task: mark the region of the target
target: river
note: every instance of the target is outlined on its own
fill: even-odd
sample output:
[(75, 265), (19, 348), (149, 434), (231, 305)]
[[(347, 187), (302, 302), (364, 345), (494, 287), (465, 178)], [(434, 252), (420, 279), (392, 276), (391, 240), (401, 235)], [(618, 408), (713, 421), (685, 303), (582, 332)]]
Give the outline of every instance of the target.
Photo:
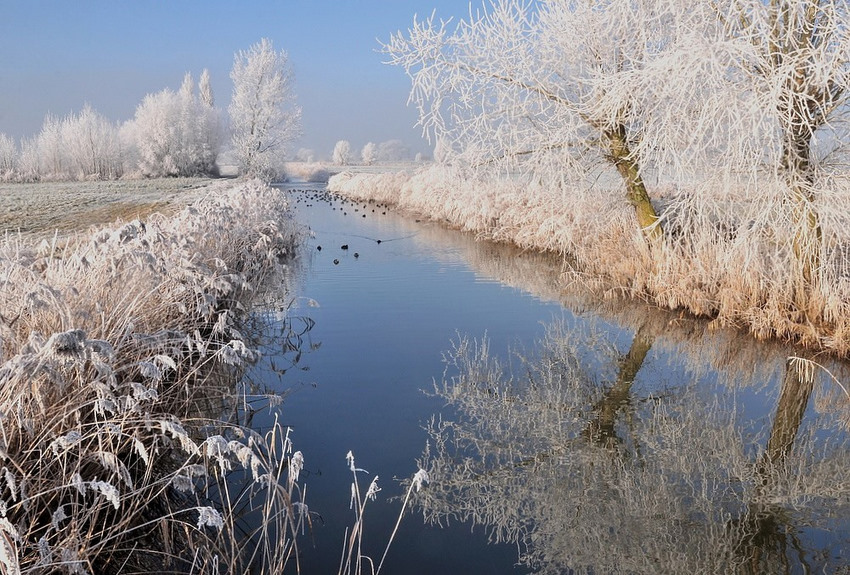
[(250, 377), (287, 394), (281, 416), (305, 461), (306, 500), (313, 514), (313, 528), (300, 541), (302, 573), (336, 573), (354, 513), (349, 507), (351, 475), (345, 454), (352, 451), (363, 491), (376, 474), (381, 491), (365, 506), (363, 552), (379, 562), (398, 515), (407, 480), (423, 465), (432, 481), (415, 496), (387, 555), (383, 573), (594, 573), (833, 572), (850, 569), (847, 512), (850, 508), (850, 459), (847, 448), (848, 397), (842, 386), (846, 367), (813, 357), (824, 369), (794, 358), (804, 353), (778, 344), (757, 344), (738, 334), (682, 315), (557, 287), (562, 263), (556, 258), (476, 241), (469, 235), (401, 216), (379, 205), (347, 202), (327, 195), (320, 186), (291, 185), (280, 188), (293, 199), (295, 218), (313, 233), (302, 248), (286, 322), (269, 326), (301, 334), (286, 345), (272, 346)]

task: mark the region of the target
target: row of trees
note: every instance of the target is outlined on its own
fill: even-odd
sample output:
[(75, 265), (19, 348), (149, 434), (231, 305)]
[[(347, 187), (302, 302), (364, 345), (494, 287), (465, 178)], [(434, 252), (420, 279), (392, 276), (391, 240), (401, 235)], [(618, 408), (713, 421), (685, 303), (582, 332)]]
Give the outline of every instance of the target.
[(419, 108), (420, 122), (438, 144), (440, 157), (480, 172), (498, 166), (514, 174), (520, 172), (569, 190), (600, 163), (621, 179), (626, 201), (634, 208), (635, 222), (651, 245), (656, 244), (666, 235), (646, 184), (647, 172), (695, 191), (735, 187), (757, 196), (787, 224), (797, 262), (795, 303), (806, 314), (811, 292), (816, 289), (823, 241), (818, 199), (846, 175), (850, 27), (850, 9), (846, 0), (598, 0), (558, 1), (495, 0), (455, 27), (432, 16), (391, 37), (383, 48), (391, 63), (403, 67), (412, 81), (411, 101)]
[[(338, 165), (348, 165), (360, 162), (365, 165), (372, 165), (378, 162), (397, 162), (408, 161), (412, 158), (410, 148), (397, 138), (378, 143), (370, 142), (365, 144), (358, 155), (348, 140), (341, 140), (337, 141), (331, 154), (331, 161)], [(311, 163), (317, 161), (316, 151), (308, 148), (300, 148), (294, 156), (297, 161)], [(422, 161), (421, 153), (413, 157), (417, 161)]]
[[(376, 144), (373, 142), (367, 142), (361, 150), (359, 160), (366, 165), (371, 165), (379, 161), (386, 162), (405, 161), (410, 159), (410, 149), (400, 140), (394, 139)], [(332, 162), (338, 165), (348, 165), (357, 161), (352, 151), (350, 142), (347, 140), (339, 140), (335, 145), (332, 155)]]
[(4, 136), (4, 158), (0, 163), (9, 174), (17, 174), (27, 180), (37, 179), (41, 174), (52, 174), (59, 177), (95, 175), (99, 177), (110, 178), (119, 177), (123, 172), (123, 145), (119, 127), (100, 115), (88, 105), (78, 114), (71, 114), (62, 119), (49, 115), (45, 118), (41, 132), (34, 138), (23, 140), (19, 155), (12, 139)]
[(0, 179), (32, 181), (43, 179), (114, 179), (129, 173), (147, 177), (217, 175), (217, 160), (226, 139), (225, 123), (229, 118), (229, 134), (233, 157), (241, 173), (271, 179), (280, 175), (288, 145), (300, 134), (300, 109), (295, 105), (294, 78), (285, 52), (276, 52), (271, 40), (263, 39), (248, 50), (236, 53), (232, 71), (233, 93), (227, 116), (216, 107), (209, 72), (204, 70), (196, 87), (193, 76), (187, 72), (179, 91), (167, 89), (146, 95), (136, 110), (134, 118), (123, 123), (111, 122), (87, 105), (79, 112), (60, 118), (50, 115), (45, 118), (41, 131), (36, 136), (22, 139), (19, 145), (10, 137), (0, 133)]

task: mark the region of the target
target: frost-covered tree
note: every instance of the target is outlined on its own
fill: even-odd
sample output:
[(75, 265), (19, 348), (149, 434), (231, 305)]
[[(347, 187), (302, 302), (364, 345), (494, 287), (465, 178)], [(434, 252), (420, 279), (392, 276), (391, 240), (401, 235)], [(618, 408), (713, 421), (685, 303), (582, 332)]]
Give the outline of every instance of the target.
[(17, 167), (19, 179), (26, 182), (31, 182), (39, 180), (41, 176), (41, 171), (39, 155), (39, 148), (38, 137), (23, 138), (21, 141), (19, 158)]
[(67, 151), (62, 140), (62, 123), (60, 119), (48, 113), (43, 122), (42, 128), (36, 138), (37, 154), (39, 162), (38, 175), (58, 179), (65, 177), (67, 160)]
[(195, 83), (191, 73), (187, 71), (177, 93), (178, 121), (177, 129), (174, 133), (177, 139), (176, 153), (178, 167), (194, 165), (201, 163), (199, 145), (199, 102), (195, 94)]
[(199, 80), (199, 86), (200, 100), (202, 105), (208, 108), (214, 108), (214, 95), (212, 90), (210, 74), (208, 69), (204, 69)]
[[(382, 47), (390, 62), (405, 69), (412, 81), (411, 101), (418, 107), (421, 125), (442, 147), (438, 156), (447, 155), (472, 168), (492, 170), (495, 165), (512, 172), (521, 170), (539, 180), (544, 179), (574, 189), (600, 161), (615, 169), (622, 181), (626, 200), (634, 207), (637, 225), (653, 238), (661, 237), (659, 220), (644, 183), (643, 169), (667, 144), (655, 134), (646, 134), (648, 93), (655, 85), (637, 83), (652, 62), (663, 58), (682, 26), (690, 17), (686, 3), (660, 0), (581, 0), (567, 3), (559, 0), (494, 0), (450, 29), (450, 23), (432, 18), (415, 21), (407, 33), (397, 33)], [(670, 70), (655, 75), (659, 84), (670, 80)]]
[[(600, 0), (556, 1), (494, 0), (456, 26), (435, 19), (415, 20), (410, 31), (393, 36), (383, 48), (390, 62), (404, 68), (412, 80), (411, 101), (418, 107), (421, 124), (438, 145), (434, 157), (482, 171), (496, 167), (560, 187), (569, 202), (573, 190), (595, 190), (612, 182), (606, 175), (617, 175), (640, 226), (650, 238), (661, 238), (660, 220), (650, 200), (647, 173), (664, 180), (673, 189), (690, 191), (678, 200), (695, 214), (714, 192), (736, 194), (741, 203), (726, 210), (735, 215), (746, 206), (748, 224), (733, 222), (739, 232), (757, 225), (776, 239), (777, 272), (792, 274), (778, 289), (789, 289), (793, 319), (815, 318), (826, 303), (819, 286), (827, 276), (842, 275), (826, 232), (848, 226), (838, 213), (850, 185), (845, 173), (849, 158), (850, 4), (844, 0)], [(710, 217), (697, 213), (695, 221), (711, 224)], [(827, 203), (840, 208), (826, 212)]]
[(179, 140), (177, 135), (178, 125), (178, 114), (177, 95), (171, 90), (167, 88), (159, 92), (146, 95), (136, 110), (134, 119), (131, 124), (139, 162), (138, 167), (142, 174), (151, 177), (174, 176), (179, 174), (178, 161)]
[(377, 155), (379, 160), (387, 162), (392, 162), (405, 161), (410, 159), (410, 150), (401, 140), (395, 139), (382, 142), (378, 145)]
[(208, 79), (202, 80), (199, 87), (200, 95), (195, 93), (193, 77), (187, 72), (178, 93), (167, 88), (155, 94), (148, 94), (136, 110), (135, 118), (124, 132), (131, 134), (138, 160), (138, 168), (145, 176), (189, 176), (214, 174), (221, 140), (220, 114), (211, 104), (212, 94)]
[(140, 164), (141, 160), (137, 142), (137, 127), (134, 119), (121, 123), (118, 127), (118, 134), (119, 144), (122, 150), (123, 172), (127, 175), (134, 177), (141, 175)]
[(335, 143), (332, 155), (332, 160), (334, 164), (341, 165), (347, 165), (351, 163), (351, 146), (349, 141), (345, 140), (340, 140)]
[(216, 161), (221, 141), (220, 115), (214, 106), (214, 98), (210, 82), (209, 72), (205, 69), (198, 84), (198, 94), (195, 94), (195, 85), (191, 73), (186, 74), (178, 94), (179, 102), (179, 128), (176, 132), (178, 140), (178, 164), (181, 175), (208, 174), (216, 174)]
[(69, 177), (80, 179), (92, 178), (103, 179), (119, 178), (123, 172), (122, 150), (119, 137), (119, 128), (87, 104), (79, 114), (71, 114), (61, 121), (61, 136), (66, 155), (66, 168)]
[(18, 159), (18, 153), (17, 146), (14, 140), (5, 134), (0, 133), (0, 179), (11, 179), (17, 167)]
[(200, 168), (203, 173), (215, 174), (218, 172), (216, 162), (222, 144), (222, 123), (220, 110), (214, 106), (214, 97), (210, 81), (210, 75), (208, 70), (204, 69), (201, 75), (199, 83), (199, 101), (197, 105), (197, 118), (199, 135), (197, 141), (200, 147)]
[(368, 142), (363, 146), (361, 153), (361, 158), (362, 162), (366, 165), (370, 165), (374, 164), (378, 157), (378, 153), (377, 146), (374, 142)]
[(271, 179), (281, 174), (288, 145), (300, 134), (300, 109), (295, 103), (294, 76), (285, 51), (276, 52), (272, 41), (264, 38), (245, 51), (237, 52), (231, 74), (233, 93), (229, 109), (232, 145), (238, 166), (243, 174)]
[[(658, 164), (671, 166), (680, 174), (688, 172), (690, 188), (735, 189), (738, 199), (759, 206), (749, 220), (758, 220), (777, 240), (782, 254), (790, 254), (788, 269), (793, 315), (797, 320), (816, 317), (823, 302), (818, 293), (824, 274), (835, 272), (824, 265), (824, 217), (834, 218), (828, 228), (846, 228), (846, 223), (835, 221), (835, 213), (823, 213), (824, 200), (839, 207), (848, 191), (847, 175), (850, 123), (848, 92), (850, 53), (850, 5), (844, 0), (702, 0), (686, 4), (688, 13), (674, 20), (665, 57), (646, 62), (640, 78), (631, 84), (633, 93), (644, 95), (643, 121), (649, 124), (639, 145), (644, 149), (667, 150), (655, 156)], [(617, 75), (604, 85), (610, 91)], [(665, 83), (658, 81), (663, 74), (672, 79)]]
[(295, 158), (297, 161), (310, 163), (314, 162), (315, 158), (315, 151), (311, 149), (304, 148), (300, 148), (295, 154)]
[(33, 142), (35, 149), (27, 149), (27, 154), (36, 154), (38, 168), (34, 169), (33, 158), (26, 159), (26, 168), (21, 168), (24, 178), (75, 179), (93, 178), (106, 179), (120, 177), (123, 172), (123, 153), (118, 134), (119, 128), (87, 104), (80, 113), (72, 113), (61, 119), (51, 115), (46, 116), (41, 130)]
[(822, 227), (818, 204), (819, 198), (836, 190), (836, 176), (845, 173), (850, 149), (847, 144), (850, 125), (850, 6), (846, 0), (714, 0), (712, 4), (719, 22), (711, 47), (711, 53), (727, 55), (725, 68), (714, 67), (710, 89), (727, 95), (710, 99), (719, 106), (747, 105), (748, 130), (730, 130), (726, 147), (732, 151), (753, 147), (758, 153), (734, 155), (729, 162), (737, 169), (752, 172), (761, 171), (773, 176), (772, 188), (780, 190), (780, 197), (773, 202), (787, 207), (782, 211), (790, 222), (792, 250), (797, 263), (794, 292), (795, 303), (802, 312), (810, 308), (812, 295), (817, 289), (822, 247)]

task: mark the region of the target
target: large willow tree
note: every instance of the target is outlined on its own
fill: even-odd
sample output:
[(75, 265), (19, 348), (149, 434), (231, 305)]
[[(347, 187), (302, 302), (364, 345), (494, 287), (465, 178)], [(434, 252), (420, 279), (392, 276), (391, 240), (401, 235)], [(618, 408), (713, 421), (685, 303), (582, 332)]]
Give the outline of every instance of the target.
[[(626, 200), (634, 207), (637, 224), (649, 238), (658, 239), (662, 235), (658, 214), (650, 201), (643, 170), (665, 148), (660, 132), (648, 135), (646, 129), (653, 125), (647, 116), (652, 110), (651, 85), (643, 82), (646, 73), (654, 73), (661, 84), (671, 75), (650, 64), (667, 58), (667, 52), (677, 45), (676, 36), (691, 16), (683, 3), (650, 0), (642, 2), (615, 0), (555, 1), (497, 0), (455, 25), (434, 19), (416, 20), (408, 32), (395, 34), (383, 48), (391, 63), (403, 67), (412, 80), (411, 100), (419, 109), (421, 125), (452, 157), (466, 166), (489, 169), (496, 165), (513, 173), (526, 172), (538, 180), (578, 182), (602, 159), (622, 178)], [(647, 135), (656, 146), (643, 145)]]
[(696, 220), (676, 228), (687, 236), (697, 224), (731, 231), (723, 239), (759, 245), (746, 256), (767, 259), (771, 289), (786, 298), (791, 320), (815, 323), (825, 315), (827, 275), (835, 285), (846, 273), (833, 248), (840, 238), (826, 236), (847, 226), (837, 217), (848, 191), (848, 58), (850, 54), (850, 9), (846, 0), (494, 0), (456, 24), (435, 19), (415, 20), (409, 31), (396, 33), (383, 48), (391, 63), (403, 67), (413, 82), (409, 100), (418, 107), (422, 127), (439, 145), (440, 156), (481, 171), (497, 167), (573, 191), (603, 161), (620, 178), (626, 200), (634, 207), (637, 226), (656, 241), (663, 233), (646, 185), (648, 172), (674, 191)]

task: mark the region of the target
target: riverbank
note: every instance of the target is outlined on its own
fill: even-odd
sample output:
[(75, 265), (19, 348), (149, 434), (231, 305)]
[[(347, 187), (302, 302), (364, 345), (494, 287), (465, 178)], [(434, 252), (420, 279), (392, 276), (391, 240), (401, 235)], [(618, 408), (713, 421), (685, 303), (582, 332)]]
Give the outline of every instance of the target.
[(570, 264), (563, 277), (564, 285), (578, 282), (608, 297), (629, 296), (666, 308), (712, 319), (720, 326), (743, 329), (759, 339), (777, 338), (841, 356), (850, 354), (850, 282), (845, 271), (850, 267), (845, 251), (850, 242), (850, 227), (841, 197), (824, 198), (822, 221), (824, 250), (818, 287), (805, 318), (794, 307), (793, 233), (784, 221), (775, 219), (761, 198), (737, 196), (729, 190), (689, 197), (665, 188), (652, 200), (661, 207), (672, 239), (656, 249), (650, 249), (633, 223), (633, 215), (616, 186), (567, 191), (546, 189), (536, 185), (502, 180), (478, 181), (466, 179), (448, 168), (433, 166), (420, 169), (379, 174), (346, 172), (330, 177), (328, 189), (347, 198), (388, 204), (418, 217), (477, 234), (477, 238), (512, 243), (522, 248), (561, 254)]
[[(250, 310), (267, 279), (293, 258), (299, 234), (283, 194), (258, 181), (181, 182), (166, 180), (149, 183), (166, 189), (148, 193), (141, 219), (82, 232), (94, 220), (77, 216), (73, 242), (37, 240), (44, 229), (36, 226), (25, 234), (8, 234), (0, 244), (0, 443), (0, 564), (7, 573), (60, 570), (71, 573), (105, 573), (132, 570), (195, 572), (242, 572), (250, 563), (263, 572), (279, 572), (294, 552), (292, 535), (303, 519), (289, 513), (299, 501), (297, 460), (286, 432), (277, 424), (263, 437), (250, 429), (239, 414), (280, 400), (259, 390), (239, 390), (240, 375), (258, 357), (251, 339)], [(73, 213), (70, 197), (49, 193), (26, 200), (47, 199), (47, 218)], [(102, 206), (123, 205), (105, 192), (88, 213), (103, 214)], [(244, 532), (244, 509), (260, 515), (256, 531)], [(169, 214), (148, 212), (166, 200)]]

